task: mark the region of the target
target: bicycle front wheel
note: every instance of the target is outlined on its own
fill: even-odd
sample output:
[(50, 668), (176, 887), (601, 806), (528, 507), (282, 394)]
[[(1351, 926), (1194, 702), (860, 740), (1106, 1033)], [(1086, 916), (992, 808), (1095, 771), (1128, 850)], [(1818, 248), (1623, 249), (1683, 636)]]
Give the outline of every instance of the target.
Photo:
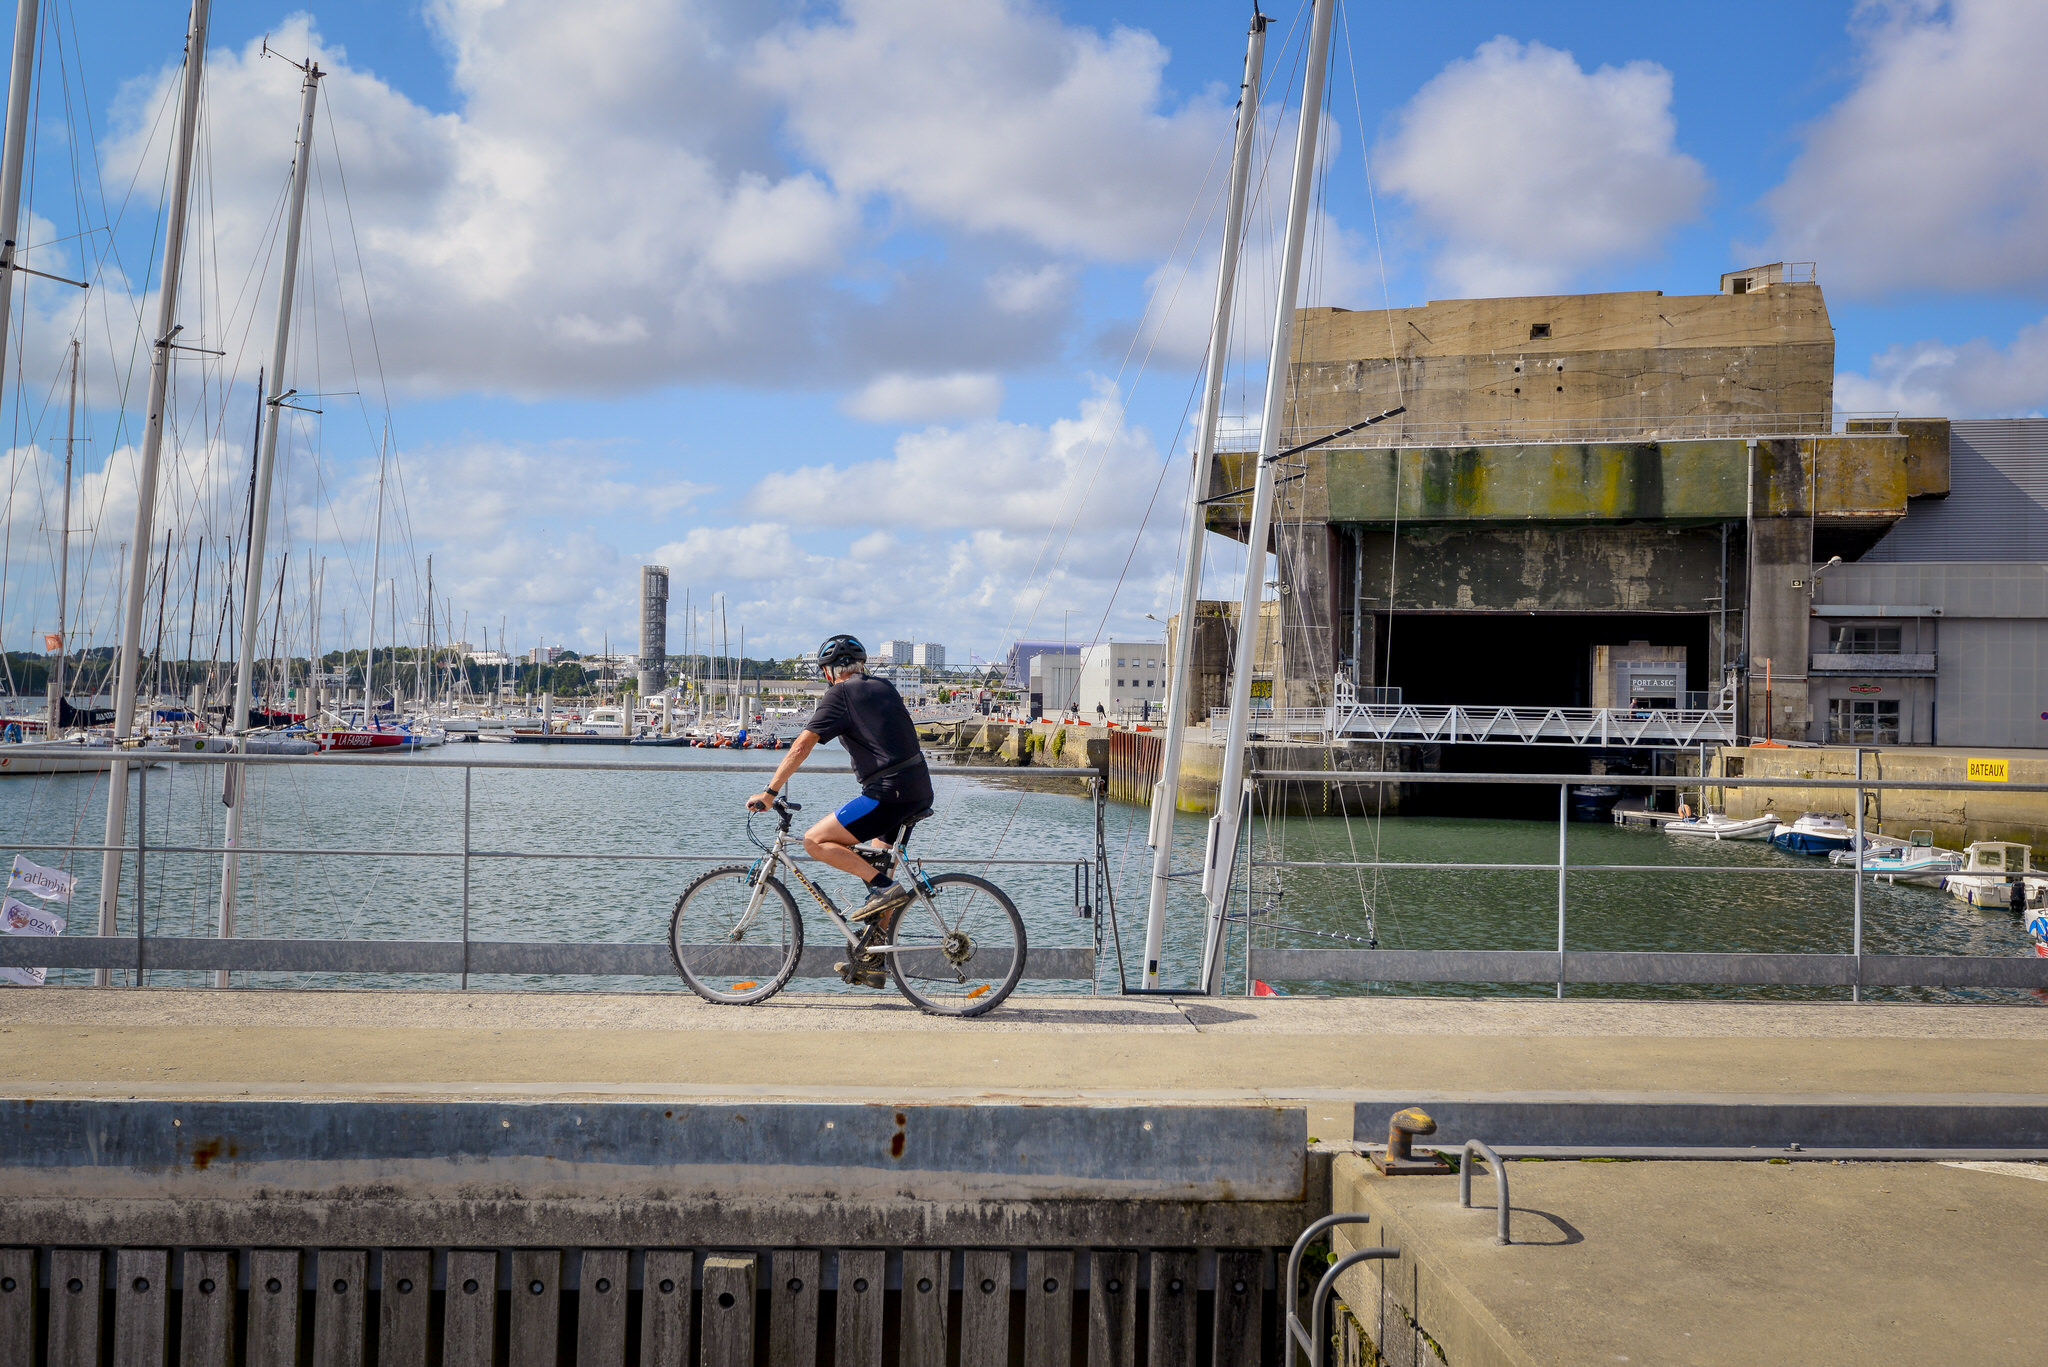
[(803, 947), (803, 928), (794, 899), (782, 883), (772, 876), (762, 878), (758, 906), (754, 905), (756, 865), (734, 865), (712, 868), (693, 882), (678, 899), (672, 917), (668, 940), (673, 962), (687, 985), (704, 1000), (722, 1004), (750, 1004), (765, 1000), (783, 988), (798, 967)]
[(891, 939), (896, 951), (886, 954), (898, 989), (918, 1008), (930, 1014), (957, 1017), (980, 1016), (1005, 1000), (1022, 976), (1027, 946), (1022, 918), (1008, 896), (987, 880), (970, 874), (948, 873), (923, 880), (929, 896), (921, 894), (901, 910)]

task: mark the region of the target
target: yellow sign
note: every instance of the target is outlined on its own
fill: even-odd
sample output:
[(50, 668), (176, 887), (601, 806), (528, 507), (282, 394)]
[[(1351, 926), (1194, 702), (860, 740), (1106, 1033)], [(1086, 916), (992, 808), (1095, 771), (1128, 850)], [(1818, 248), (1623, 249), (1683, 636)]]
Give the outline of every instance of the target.
[(1250, 687), (1250, 696), (1254, 698), (1269, 699), (1273, 696), (1273, 685), (1271, 680), (1252, 680)]
[(2009, 762), (2005, 759), (1983, 758), (1970, 757), (1967, 761), (1967, 778), (1972, 781), (1982, 781), (2005, 782), (2009, 781)]

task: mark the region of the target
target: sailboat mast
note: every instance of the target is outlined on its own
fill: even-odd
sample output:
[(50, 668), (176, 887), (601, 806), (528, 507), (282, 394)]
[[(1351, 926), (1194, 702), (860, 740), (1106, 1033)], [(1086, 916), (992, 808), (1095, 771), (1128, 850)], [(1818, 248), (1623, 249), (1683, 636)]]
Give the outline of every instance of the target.
[(4, 357), (11, 314), (11, 295), (16, 266), (18, 227), (27, 128), (30, 115), (37, 28), (40, 0), (18, 0), (4, 133), (4, 145), (0, 145), (0, 357)]
[(384, 505), (384, 489), (388, 440), (380, 442), (377, 502), (374, 521), (372, 574), (369, 589), (369, 624), (367, 633), (363, 723), (367, 728), (373, 724), (371, 702), (374, 674), (374, 625), (377, 590), (381, 572), (381, 528)]
[[(283, 388), (289, 341), (315, 108), (321, 70), (311, 62), (303, 66), (302, 107), (292, 172), (276, 324), (264, 408), (268, 410), (252, 480), (247, 545), (245, 549), (241, 632), (238, 639), (235, 700), (230, 718), (238, 749), (245, 753), (254, 699), (254, 654), (260, 618), (269, 511), (282, 408), (293, 391)], [(232, 937), (238, 885), (238, 852), (243, 820), (246, 767), (225, 788), (228, 810), (220, 899), (220, 936)], [(228, 986), (227, 970), (217, 974), (217, 986)]]
[(326, 556), (319, 559), (318, 573), (309, 586), (311, 603), (309, 614), (309, 654), (308, 689), (312, 705), (305, 709), (309, 718), (317, 718), (324, 691), (321, 677), (324, 671), (319, 644), (319, 640)]
[(1216, 813), (1211, 822), (1204, 885), (1209, 905), (1199, 988), (1212, 994), (1221, 988), (1222, 934), (1245, 796), (1250, 700), (1276, 488), (1274, 466), (1279, 450), (1306, 226), (1313, 196), (1313, 180), (1335, 0), (1315, 0), (1296, 146), (1268, 371), (1229, 704), (1228, 725)]
[[(137, 502), (133, 543), (139, 550), (129, 565), (117, 656), (118, 676), (115, 694), (114, 744), (124, 749), (133, 729), (138, 678), (141, 620), (166, 417), (168, 375), (175, 335), (182, 330), (176, 318), (210, 4), (210, 0), (193, 0), (188, 26), (176, 148), (159, 291), (157, 324), (152, 339), (144, 437), (137, 478)], [(115, 935), (125, 844), (128, 764), (116, 758), (109, 771), (103, 860), (99, 891), (99, 934)], [(111, 970), (101, 968), (95, 976), (100, 986), (111, 983)], [(137, 918), (142, 910), (138, 893)]]
[(1204, 401), (1190, 481), (1188, 535), (1179, 615), (1171, 653), (1172, 670), (1167, 697), (1168, 714), (1159, 781), (1152, 794), (1150, 840), (1155, 857), (1147, 913), (1142, 983), (1146, 989), (1158, 989), (1178, 785), (1193, 675), (1193, 640), (1206, 533), (1203, 500), (1208, 494), (1225, 372), (1246, 195), (1256, 135), (1267, 18), (1255, 10), (1247, 45), (1207, 366)]
[(66, 666), (70, 644), (67, 634), (67, 610), (69, 547), (80, 342), (74, 338), (70, 344), (71, 360), (68, 410), (61, 509), (57, 615), (58, 656), (52, 687), (50, 717), (44, 734), (54, 740), (61, 724), (66, 684)]

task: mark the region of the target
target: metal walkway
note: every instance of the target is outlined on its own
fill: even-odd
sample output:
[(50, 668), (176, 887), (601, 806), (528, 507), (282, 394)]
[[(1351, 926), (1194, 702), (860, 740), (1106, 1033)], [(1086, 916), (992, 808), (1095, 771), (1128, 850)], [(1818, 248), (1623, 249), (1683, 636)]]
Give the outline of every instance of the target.
[[(1734, 708), (1653, 710), (1605, 708), (1530, 708), (1404, 704), (1339, 704), (1331, 707), (1282, 709), (1256, 715), (1251, 725), (1256, 738), (1279, 740), (1363, 740), (1452, 744), (1529, 744), (1601, 748), (1693, 746), (1732, 743), (1737, 735)], [(1220, 711), (1211, 715), (1211, 732), (1221, 734), (1227, 716)]]

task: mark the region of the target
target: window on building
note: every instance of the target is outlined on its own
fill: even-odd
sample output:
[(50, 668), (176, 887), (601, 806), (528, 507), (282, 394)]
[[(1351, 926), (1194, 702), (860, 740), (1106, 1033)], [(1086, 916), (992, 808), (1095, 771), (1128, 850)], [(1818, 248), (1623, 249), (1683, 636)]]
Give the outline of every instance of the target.
[(1532, 323), (1529, 335), (1531, 340), (1546, 339), (1550, 338), (1552, 334), (1551, 323)]
[(1902, 627), (1895, 625), (1836, 625), (1831, 628), (1831, 651), (1838, 654), (1898, 654), (1902, 652)]
[(1893, 700), (1830, 699), (1829, 708), (1829, 743), (1900, 744), (1900, 702)]

